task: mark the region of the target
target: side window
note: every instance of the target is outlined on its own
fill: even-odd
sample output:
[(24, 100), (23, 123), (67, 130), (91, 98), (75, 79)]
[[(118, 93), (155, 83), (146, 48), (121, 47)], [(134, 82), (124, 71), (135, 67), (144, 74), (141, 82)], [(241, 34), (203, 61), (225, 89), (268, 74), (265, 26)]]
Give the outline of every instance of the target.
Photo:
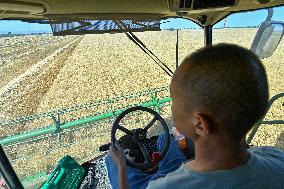
[[(222, 43), (233, 43), (244, 47), (250, 49), (252, 43), (260, 25), (266, 20), (268, 13), (267, 9), (245, 12), (232, 14), (215, 25), (213, 29), (213, 44)], [(275, 146), (284, 150), (283, 139), (284, 141), (283, 128), (283, 124), (271, 125), (268, 120), (284, 120), (283, 114), (284, 110), (283, 101), (284, 97), (281, 97), (273, 103), (265, 117), (266, 124), (262, 124), (258, 130), (251, 143), (257, 146), (263, 145)], [(284, 61), (284, 42), (283, 37), (278, 46), (270, 57), (262, 59), (264, 65), (267, 73), (269, 85), (270, 98), (280, 93), (283, 93), (284, 85), (283, 77), (284, 73), (283, 61)], [(284, 6), (273, 8), (273, 15), (271, 20), (284, 23), (284, 18), (283, 12), (284, 10)], [(273, 42), (277, 37), (279, 40), (279, 32), (282, 36), (283, 28), (284, 27), (274, 26), (268, 29), (264, 33), (270, 36), (271, 29), (275, 32), (269, 40)], [(271, 50), (270, 43), (261, 41), (260, 46), (264, 49)]]
[(220, 43), (231, 43), (236, 44), (242, 46), (249, 49), (252, 43), (259, 26), (266, 18), (267, 14), (267, 10), (258, 10), (256, 11), (244, 12), (232, 14), (218, 23), (213, 27), (213, 44)]

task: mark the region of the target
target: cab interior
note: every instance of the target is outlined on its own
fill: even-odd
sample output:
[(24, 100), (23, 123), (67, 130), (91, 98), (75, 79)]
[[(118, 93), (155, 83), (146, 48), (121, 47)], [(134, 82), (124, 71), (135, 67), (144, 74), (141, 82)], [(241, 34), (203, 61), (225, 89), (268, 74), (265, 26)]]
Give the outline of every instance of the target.
[[(97, 173), (104, 169), (102, 159), (105, 153), (99, 151), (99, 146), (102, 151), (108, 148), (108, 144), (114, 142), (115, 133), (114, 128), (118, 120), (130, 124), (133, 130), (137, 121), (143, 117), (148, 121), (141, 121), (137, 126), (154, 126), (149, 144), (155, 146), (155, 138), (164, 128), (170, 135), (173, 127), (170, 119), (170, 105), (171, 99), (168, 94), (168, 86), (149, 90), (145, 90), (141, 92), (97, 101), (87, 104), (64, 108), (39, 114), (28, 115), (11, 119), (0, 119), (2, 129), (14, 124), (14, 127), (25, 126), (31, 121), (35, 124), (42, 125), (40, 129), (29, 130), (1, 136), (0, 140), (1, 148), (0, 154), (3, 158), (0, 162), (0, 172), (6, 183), (0, 187), (13, 189), (24, 188), (69, 188), (70, 186), (67, 181), (71, 177), (77, 181), (70, 188), (79, 188), (92, 164), (96, 165), (96, 176), (99, 180), (93, 188), (99, 188), (107, 182), (106, 173)], [(161, 31), (161, 24), (166, 24), (172, 19), (179, 19), (188, 20), (199, 27), (199, 34), (197, 39), (190, 35), (192, 41), (201, 40), (203, 46), (214, 44), (214, 27), (222, 22), (225, 30), (226, 19), (231, 15), (259, 10), (264, 12), (265, 17), (258, 26), (253, 28), (255, 33), (248, 47), (263, 59), (267, 59), (273, 55), (274, 51), (284, 48), (281, 40), (284, 33), (284, 17), (272, 17), (276, 14), (274, 10), (283, 8), (284, 2), (280, 0), (221, 0), (217, 1), (201, 0), (158, 0), (154, 1), (146, 0), (119, 0), (112, 0), (108, 1), (96, 0), (81, 1), (77, 0), (70, 1), (66, 0), (13, 0), (9, 1), (0, 1), (0, 20), (12, 21), (16, 20), (27, 23), (50, 24), (53, 36), (75, 36), (80, 37), (86, 35), (123, 34), (141, 51), (147, 55), (156, 65), (155, 69), (159, 69), (170, 78), (180, 61), (178, 40), (174, 47), (174, 60), (169, 64), (164, 64), (147, 45), (143, 41), (143, 37), (139, 36), (140, 32)], [(14, 162), (24, 163), (26, 160), (19, 159), (20, 153), (16, 153), (20, 145), (26, 148), (41, 148), (41, 140), (45, 140), (44, 137), (62, 141), (56, 148), (64, 154), (64, 158), (55, 160), (58, 164), (39, 166), (40, 168), (28, 175), (18, 174), (20, 168), (14, 169)], [(82, 167), (78, 167), (63, 149), (65, 144), (72, 143), (73, 137), (79, 133), (88, 132), (88, 128), (92, 128), (91, 134), (102, 132), (109, 136), (106, 141), (102, 139), (96, 146), (96, 155), (85, 155), (85, 159), (74, 157)], [(261, 125), (283, 126), (284, 122), (283, 118), (284, 94), (283, 89), (272, 95), (270, 101), (270, 108), (276, 101), (279, 111), (275, 119), (271, 120), (264, 118), (258, 121), (247, 137), (247, 142), (249, 146)], [(184, 152), (190, 160), (194, 156), (194, 148), (188, 148)], [(100, 112), (96, 111), (98, 106), (107, 104), (111, 106)], [(72, 112), (79, 110), (83, 112), (80, 117), (72, 118)], [(243, 33), (237, 28), (236, 32), (232, 38), (237, 38)], [(72, 174), (61, 170), (69, 168), (78, 171)], [(138, 99), (141, 94), (148, 95), (148, 99), (143, 101)], [(283, 75), (275, 80), (283, 87)], [(283, 128), (280, 132), (279, 143), (283, 144)], [(124, 116), (130, 113), (135, 117), (124, 120)], [(84, 110), (92, 106), (92, 112), (84, 114)], [(159, 112), (162, 116), (169, 113), (169, 117), (160, 120)], [(178, 38), (182, 31), (176, 30), (174, 37)], [(112, 124), (111, 128), (103, 128), (104, 123)], [(159, 120), (162, 126), (159, 130), (155, 120)], [(151, 113), (151, 115), (140, 115), (139, 111)], [(193, 146), (192, 142), (186, 138), (187, 146)], [(96, 129), (96, 125), (103, 126), (101, 132)], [(130, 130), (120, 128), (125, 135)], [(29, 151), (30, 157), (35, 156), (34, 151)], [(89, 139), (79, 138), (87, 144)], [(278, 61), (282, 61), (284, 57), (279, 55)], [(71, 114), (66, 117), (63, 112), (67, 112)], [(284, 67), (278, 68), (283, 74)], [(152, 115), (159, 117), (153, 121)], [(36, 163), (43, 165), (45, 160)], [(142, 164), (131, 164), (138, 167)], [(144, 108), (152, 108), (154, 112)], [(215, 36), (221, 35), (217, 31)], [(122, 105), (116, 105), (122, 101)], [(118, 134), (118, 138), (124, 134)], [(167, 109), (166, 114), (163, 108)], [(95, 136), (99, 138), (100, 134)], [(240, 43), (242, 39), (238, 39)]]

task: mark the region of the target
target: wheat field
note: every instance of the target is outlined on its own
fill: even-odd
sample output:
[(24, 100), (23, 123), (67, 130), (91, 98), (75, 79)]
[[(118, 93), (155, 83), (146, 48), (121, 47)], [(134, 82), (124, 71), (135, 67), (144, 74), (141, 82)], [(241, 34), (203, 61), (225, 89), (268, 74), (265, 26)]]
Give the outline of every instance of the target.
[[(8, 37), (0, 38), (1, 55), (0, 66), (0, 120), (5, 120), (27, 115), (40, 113), (81, 104), (93, 102), (100, 99), (105, 99), (169, 85), (171, 78), (164, 73), (156, 64), (123, 34), (101, 34), (95, 35), (56, 37), (48, 35), (40, 36)], [(94, 134), (93, 140), (82, 140), (85, 130), (80, 130), (73, 135), (81, 142), (48, 154), (43, 152), (50, 147), (44, 143), (37, 144), (41, 151), (29, 144), (22, 145), (17, 153), (30, 154), (29, 161), (25, 159), (13, 162), (16, 171), (22, 176), (30, 175), (41, 170), (46, 170), (48, 166), (54, 166), (59, 159), (65, 154), (69, 154), (80, 160), (85, 159), (90, 159), (96, 155), (93, 149), (109, 141), (110, 123), (103, 134), (98, 133), (94, 130), (88, 134)], [(136, 34), (157, 56), (173, 70), (175, 69), (175, 57), (176, 31), (171, 31), (145, 32)], [(280, 44), (272, 56), (263, 60), (269, 80), (270, 97), (284, 91), (284, 52), (284, 40)], [(213, 43), (229, 42), (250, 48), (256, 29), (218, 29), (213, 32)], [(252, 142), (255, 145), (270, 145), (278, 147), (284, 150), (284, 125), (265, 125), (260, 128)], [(179, 30), (179, 63), (186, 56), (203, 46), (203, 30)], [(31, 130), (42, 127), (42, 122), (35, 124), (26, 124), (19, 128), (0, 127), (0, 138), (17, 133)], [(283, 97), (274, 103), (266, 116), (265, 120), (278, 120), (284, 118)], [(170, 107), (164, 113), (165, 118), (170, 119)], [(106, 112), (103, 107), (97, 112)], [(15, 154), (7, 154), (11, 157)]]

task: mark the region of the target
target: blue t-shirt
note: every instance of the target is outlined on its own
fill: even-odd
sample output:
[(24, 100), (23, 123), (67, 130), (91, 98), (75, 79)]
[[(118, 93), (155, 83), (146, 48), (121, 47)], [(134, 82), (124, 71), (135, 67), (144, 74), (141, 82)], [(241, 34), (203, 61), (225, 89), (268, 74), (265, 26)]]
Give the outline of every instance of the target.
[(257, 147), (248, 149), (251, 155), (249, 160), (246, 164), (236, 168), (225, 170), (221, 170), (204, 173), (195, 172), (186, 167), (184, 163), (180, 168), (173, 172), (168, 174), (164, 177), (153, 180), (148, 185), (147, 189), (197, 189), (201, 188), (212, 189), (210, 188), (219, 189), (249, 189), (253, 188), (270, 189), (284, 189), (284, 152), (272, 147)]

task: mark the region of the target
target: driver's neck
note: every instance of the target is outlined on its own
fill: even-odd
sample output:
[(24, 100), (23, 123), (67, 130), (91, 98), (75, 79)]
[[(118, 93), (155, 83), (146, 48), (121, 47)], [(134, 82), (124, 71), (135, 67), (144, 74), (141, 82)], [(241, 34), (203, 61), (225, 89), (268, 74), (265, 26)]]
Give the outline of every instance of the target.
[(246, 148), (246, 146), (240, 143), (234, 144), (230, 144), (230, 142), (223, 139), (215, 139), (210, 141), (195, 141), (195, 159), (185, 164), (190, 169), (197, 172), (207, 172), (217, 170), (231, 169), (246, 164), (248, 160), (250, 155)]

